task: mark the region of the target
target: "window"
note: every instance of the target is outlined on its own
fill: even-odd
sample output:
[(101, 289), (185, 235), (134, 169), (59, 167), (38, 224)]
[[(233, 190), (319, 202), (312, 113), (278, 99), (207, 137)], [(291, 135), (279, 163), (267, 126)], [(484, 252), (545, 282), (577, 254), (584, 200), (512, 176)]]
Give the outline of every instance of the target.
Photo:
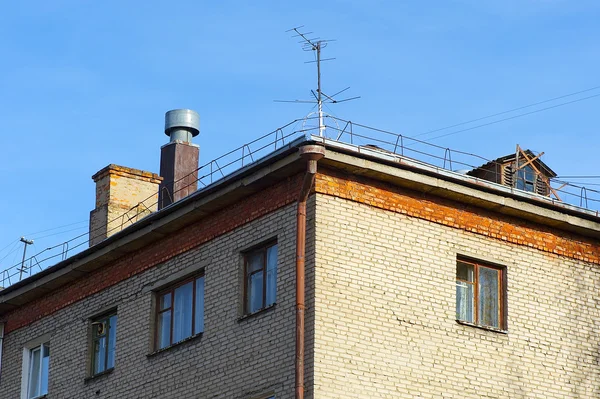
[(116, 331), (117, 325), (117, 316), (114, 312), (105, 316), (95, 319), (92, 323), (92, 376), (114, 368), (115, 356)]
[(200, 276), (187, 280), (159, 293), (157, 299), (157, 303), (156, 349), (162, 349), (195, 335), (204, 332), (204, 276)]
[(504, 269), (497, 267), (464, 260), (458, 260), (456, 272), (456, 319), (482, 326), (505, 329), (505, 284)]
[(277, 244), (274, 243), (246, 253), (244, 257), (244, 314), (251, 314), (274, 304), (276, 300), (277, 266)]
[(530, 192), (536, 192), (536, 173), (531, 165), (526, 165), (517, 171), (516, 188), (522, 190)]
[(40, 345), (29, 349), (27, 355), (28, 355), (27, 382), (27, 391), (26, 398), (30, 399), (40, 397), (48, 393), (49, 369), (49, 364), (50, 348), (49, 343), (44, 343)]

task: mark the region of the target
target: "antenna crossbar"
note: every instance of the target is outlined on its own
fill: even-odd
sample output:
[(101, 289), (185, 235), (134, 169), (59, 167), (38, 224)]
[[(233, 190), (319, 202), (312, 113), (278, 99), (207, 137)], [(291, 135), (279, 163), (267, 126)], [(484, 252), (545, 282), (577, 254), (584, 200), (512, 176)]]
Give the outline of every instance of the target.
[[(328, 61), (337, 59), (335, 58), (328, 58), (326, 59), (321, 59), (320, 62)], [(313, 61), (306, 61), (305, 64), (314, 63), (318, 62), (315, 60)]]
[(314, 32), (302, 32), (300, 29), (304, 27), (303, 25), (288, 30), (285, 32), (294, 32), (293, 38), (297, 37), (303, 39), (297, 42), (301, 44), (304, 51), (316, 51), (316, 60), (304, 63), (317, 63), (317, 86), (316, 90), (310, 90), (316, 101), (300, 100), (275, 100), (276, 102), (299, 103), (306, 103), (317, 104), (318, 110), (319, 136), (323, 136), (325, 128), (323, 120), (323, 103), (325, 102), (333, 104), (353, 100), (361, 97), (354, 97), (336, 101), (335, 96), (349, 89), (350, 87), (344, 89), (331, 96), (327, 95), (321, 91), (321, 62), (337, 59), (335, 58), (321, 58), (321, 50), (326, 47), (328, 43), (336, 40), (324, 40), (319, 37), (309, 38)]

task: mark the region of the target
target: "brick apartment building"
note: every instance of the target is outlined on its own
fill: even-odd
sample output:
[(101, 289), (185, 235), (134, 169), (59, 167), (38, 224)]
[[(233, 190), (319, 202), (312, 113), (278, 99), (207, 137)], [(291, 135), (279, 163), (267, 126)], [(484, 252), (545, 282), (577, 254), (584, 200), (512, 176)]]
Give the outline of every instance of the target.
[[(166, 120), (171, 142), (162, 148), (161, 175), (111, 165), (94, 175), (97, 195), (90, 225), (90, 248), (0, 291), (0, 320), (4, 329), (1, 356), (0, 398), (238, 398), (242, 399), (295, 398), (600, 398), (600, 218), (594, 213), (549, 200), (543, 181), (554, 173), (534, 156), (519, 168), (510, 157), (500, 158), (490, 179), (491, 163), (465, 174), (448, 171), (372, 147), (347, 144), (317, 136), (301, 137), (199, 191), (193, 185), (197, 176), (185, 177), (198, 166), (198, 152), (190, 138), (198, 133), (193, 114), (173, 114)], [(157, 192), (158, 209), (137, 209), (133, 218), (129, 213), (140, 200)], [(110, 222), (125, 214), (121, 223)]]

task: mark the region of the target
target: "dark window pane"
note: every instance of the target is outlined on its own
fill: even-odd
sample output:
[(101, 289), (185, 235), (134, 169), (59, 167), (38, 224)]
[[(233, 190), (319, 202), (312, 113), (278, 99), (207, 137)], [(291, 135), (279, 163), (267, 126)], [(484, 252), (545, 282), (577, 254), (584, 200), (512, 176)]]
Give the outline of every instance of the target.
[(517, 176), (516, 187), (517, 189), (524, 190), (525, 188), (525, 178), (523, 169), (519, 169), (517, 172)]
[(114, 357), (116, 334), (117, 315), (113, 315), (93, 322), (93, 346), (92, 369), (92, 374), (97, 374), (114, 367)]
[(193, 282), (190, 282), (177, 288), (174, 294), (174, 308), (173, 331), (173, 343), (180, 341), (192, 335), (192, 318)]
[(247, 311), (251, 313), (260, 310), (263, 306), (263, 273), (258, 272), (248, 276), (247, 288), (248, 286), (247, 301), (248, 299), (247, 307)]
[(171, 292), (165, 294), (160, 297), (160, 301), (159, 310), (163, 310), (171, 307)]
[(498, 279), (499, 272), (498, 270), (485, 267), (479, 267), (479, 307), (478, 312), (479, 320), (479, 324), (487, 326), (499, 327), (499, 302), (498, 291), (499, 277)]
[(463, 280), (465, 281), (474, 282), (474, 266), (471, 264), (466, 263), (458, 261), (457, 264), (457, 279)]
[(159, 314), (158, 319), (159, 317), (158, 324), (158, 332), (159, 336), (158, 337), (159, 349), (165, 348), (170, 345), (171, 316), (171, 310)]
[(263, 259), (264, 255), (262, 251), (252, 253), (247, 256), (247, 274), (252, 274), (252, 273), (263, 269)]
[(204, 277), (200, 277), (195, 281), (196, 287), (195, 310), (195, 320), (194, 333), (196, 334), (204, 331)]
[(465, 283), (467, 282), (457, 281), (456, 284), (456, 319), (469, 322), (474, 322), (474, 314), (473, 310), (474, 304), (473, 288), (473, 284)]
[(105, 371), (106, 367), (105, 363), (106, 345), (106, 337), (102, 337), (95, 340), (94, 345), (94, 374), (96, 374)]
[(517, 181), (516, 188), (527, 191), (531, 192), (535, 191), (535, 182), (536, 174), (531, 166), (527, 165), (517, 171)]
[(535, 173), (534, 169), (530, 166), (529, 165), (524, 168), (525, 171), (524, 172), (525, 181), (530, 182), (534, 182), (535, 178)]
[(277, 245), (274, 245), (267, 249), (267, 265), (266, 298), (266, 302), (265, 306), (273, 305), (276, 301), (277, 277)]

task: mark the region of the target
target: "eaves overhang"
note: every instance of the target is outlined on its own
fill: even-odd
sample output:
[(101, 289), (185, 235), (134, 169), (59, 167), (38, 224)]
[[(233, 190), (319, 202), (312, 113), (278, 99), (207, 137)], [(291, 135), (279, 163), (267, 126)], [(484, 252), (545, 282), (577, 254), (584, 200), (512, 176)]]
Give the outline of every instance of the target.
[(306, 136), (302, 136), (261, 158), (212, 183), (181, 200), (153, 213), (93, 246), (37, 273), (0, 291), (0, 315), (57, 289), (105, 265), (152, 243), (234, 202), (284, 178), (300, 172), (305, 168), (297, 150), (300, 146), (311, 143)]
[(320, 163), (337, 169), (341, 169), (351, 174), (368, 177), (425, 193), (490, 210), (561, 230), (600, 240), (600, 212), (575, 206), (535, 193), (528, 192), (439, 167), (408, 157), (375, 148), (350, 144), (313, 136), (313, 140), (322, 144), (327, 148), (326, 156)]
[(305, 166), (298, 154), (297, 148), (307, 144), (320, 144), (326, 147), (325, 157), (318, 163), (322, 166), (341, 170), (351, 174), (363, 176), (388, 183), (516, 217), (565, 231), (600, 239), (600, 219), (598, 212), (573, 206), (536, 194), (523, 191), (441, 168), (404, 156), (368, 147), (344, 143), (318, 136), (311, 135), (301, 137), (246, 166), (199, 190), (193, 194), (150, 215), (99, 243), (34, 275), (14, 284), (0, 292), (0, 315), (63, 286), (115, 260), (150, 244), (222, 208), (275, 182), (303, 171)]

